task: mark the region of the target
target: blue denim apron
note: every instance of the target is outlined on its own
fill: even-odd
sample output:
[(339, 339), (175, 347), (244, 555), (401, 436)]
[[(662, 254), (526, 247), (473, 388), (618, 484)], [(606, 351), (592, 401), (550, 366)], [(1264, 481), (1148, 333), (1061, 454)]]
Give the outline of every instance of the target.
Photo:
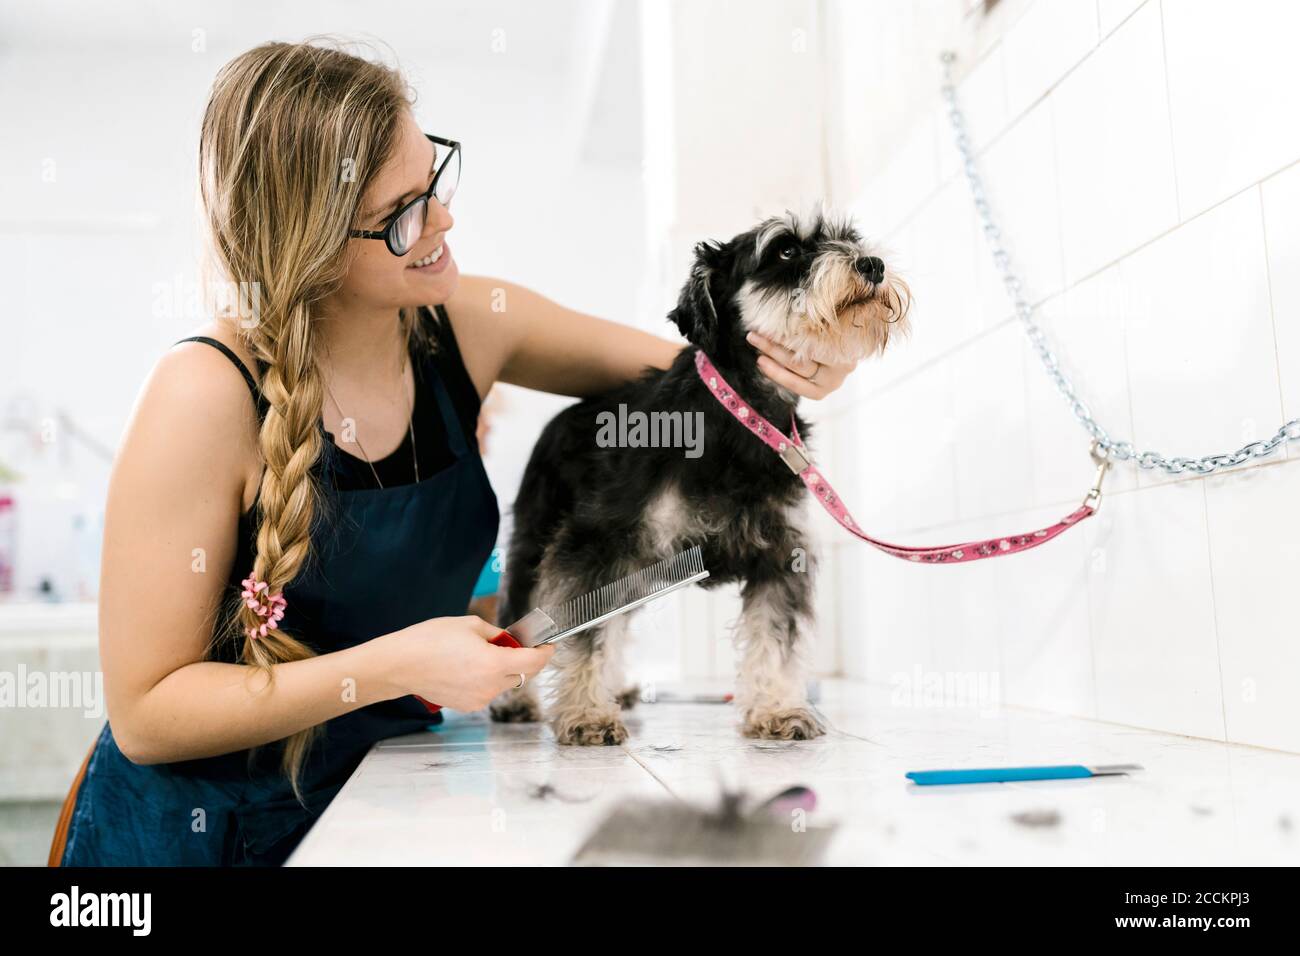
[[(122, 755), (106, 722), (92, 753), (76, 799), (61, 865), (281, 865), (377, 740), (421, 730), (443, 720), (411, 696), (366, 706), (327, 722), (304, 763), (301, 780), (305, 809), (279, 769), (282, 743), (220, 756), (159, 765), (136, 765)], [(281, 627), (305, 638), (320, 654), (344, 649), (429, 618), (465, 614), (475, 584), (496, 540), (499, 509), (476, 446), (470, 447), (451, 399), (430, 357), (421, 363), (433, 387), (455, 461), (419, 483), (339, 492), (323, 481), (326, 507), (313, 538), (313, 558), (284, 593), (288, 603)], [(325, 459), (342, 454), (325, 433)]]

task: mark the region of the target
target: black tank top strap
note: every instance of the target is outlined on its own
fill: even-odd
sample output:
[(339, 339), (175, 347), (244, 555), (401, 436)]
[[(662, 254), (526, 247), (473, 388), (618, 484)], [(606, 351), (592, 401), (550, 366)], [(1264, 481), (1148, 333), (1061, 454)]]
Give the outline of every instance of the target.
[[(426, 360), (422, 363), (432, 384), (453, 456), (458, 459), (465, 456), (469, 450), (469, 442), (454, 402), (436, 367), (436, 362)], [(175, 344), (191, 341), (195, 341), (210, 345), (224, 353), (243, 375), (255, 403), (259, 420), (265, 416), (268, 403), (257, 384), (256, 380), (242, 361), (228, 346), (216, 339), (206, 336), (192, 336), (178, 340)], [(420, 310), (428, 319), (424, 321), (449, 323), (445, 309), (440, 304), (435, 306), (439, 318), (434, 319), (429, 309)], [(431, 330), (432, 334), (437, 335), (436, 330)]]
[(192, 336), (176, 341), (173, 345), (191, 341), (201, 342), (209, 345), (224, 353), (242, 374), (248, 386), (258, 413), (259, 420), (264, 416), (266, 403), (255, 378), (235, 352), (219, 340), (206, 336)]
[[(469, 450), (468, 444), (460, 418), (453, 401), (433, 361), (425, 361), (425, 366), (432, 382), (448, 439), (448, 443), (454, 457), (458, 459), (465, 457)], [(445, 322), (449, 321), (441, 304), (435, 306), (440, 321)]]

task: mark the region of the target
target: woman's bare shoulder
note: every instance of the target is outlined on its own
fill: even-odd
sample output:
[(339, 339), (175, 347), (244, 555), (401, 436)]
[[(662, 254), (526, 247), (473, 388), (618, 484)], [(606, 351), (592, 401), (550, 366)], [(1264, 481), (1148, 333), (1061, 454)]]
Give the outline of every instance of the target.
[(462, 274), (452, 295), (442, 305), (451, 324), (464, 363), (482, 399), (498, 378), (502, 367), (514, 345), (513, 329), (509, 322), (512, 293), (519, 287), (495, 277)]
[[(135, 441), (150, 447), (146, 457), (153, 458), (160, 448), (204, 462), (227, 480), (235, 476), (242, 491), (241, 498), (244, 507), (250, 506), (260, 474), (257, 445), (258, 422), (256, 404), (245, 378), (228, 356), (208, 343), (191, 341), (175, 343), (160, 355), (143, 386), (131, 418)], [(229, 327), (213, 321), (189, 333), (210, 338), (230, 348), (257, 382), (258, 370), (249, 350)]]
[[(260, 374), (252, 355), (245, 343), (229, 324), (216, 321), (211, 321), (190, 331), (184, 338), (200, 336), (215, 340), (232, 350), (260, 386)], [(165, 355), (179, 354), (197, 358), (202, 367), (211, 370), (225, 364), (242, 380), (242, 376), (238, 376), (238, 370), (229, 358), (208, 343), (181, 341), (171, 347)]]

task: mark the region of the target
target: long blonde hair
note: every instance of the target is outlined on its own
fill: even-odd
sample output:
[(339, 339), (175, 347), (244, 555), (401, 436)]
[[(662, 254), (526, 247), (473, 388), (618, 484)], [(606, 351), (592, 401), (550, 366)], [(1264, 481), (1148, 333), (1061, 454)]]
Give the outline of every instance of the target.
[[(314, 40), (302, 43), (266, 43), (239, 55), (220, 70), (204, 114), (199, 152), (200, 192), (207, 253), (204, 274), (209, 287), (214, 279), (241, 291), (239, 334), (252, 354), (266, 366), (260, 386), (269, 406), (258, 437), (264, 468), (260, 488), (255, 564), (250, 573), (276, 593), (294, 580), (312, 556), (310, 531), (321, 520), (322, 490), (313, 470), (325, 447), (317, 425), (325, 392), (314, 346), (313, 306), (339, 287), (347, 271), (349, 237), (368, 185), (392, 156), (401, 135), (402, 118), (414, 98), (399, 71)], [(208, 650), (212, 656), (222, 641), (236, 641), (240, 662), (258, 667), (270, 682), (273, 664), (309, 658), (317, 652), (304, 641), (280, 628), (252, 640), (245, 631), (263, 622), (254, 611), (232, 600)], [(317, 725), (285, 739), (281, 766), (301, 802), (301, 767), (321, 728)], [(427, 341), (413, 309), (400, 310), (407, 337)]]

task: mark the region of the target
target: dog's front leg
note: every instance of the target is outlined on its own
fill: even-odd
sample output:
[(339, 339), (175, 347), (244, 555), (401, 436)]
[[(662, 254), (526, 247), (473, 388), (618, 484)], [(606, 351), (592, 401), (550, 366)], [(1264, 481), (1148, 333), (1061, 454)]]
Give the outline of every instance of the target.
[(602, 645), (605, 667), (604, 678), (605, 686), (613, 692), (621, 709), (626, 710), (634, 708), (640, 697), (640, 686), (634, 683), (630, 683), (626, 675), (625, 662), (626, 649), (629, 637), (631, 614), (627, 621), (621, 622), (624, 626), (616, 637), (608, 635)]
[(809, 739), (825, 734), (825, 725), (807, 703), (808, 658), (814, 626), (811, 573), (777, 569), (758, 579), (751, 578), (742, 591), (743, 609), (735, 635), (739, 668), (735, 701), (742, 718), (742, 732), (745, 736), (773, 739)]
[(585, 745), (618, 745), (629, 736), (620, 716), (620, 704), (608, 682), (612, 672), (610, 656), (619, 654), (617, 643), (624, 639), (628, 616), (622, 615), (588, 631), (560, 640), (549, 666), (554, 672), (549, 713), (557, 741), (562, 744)]

